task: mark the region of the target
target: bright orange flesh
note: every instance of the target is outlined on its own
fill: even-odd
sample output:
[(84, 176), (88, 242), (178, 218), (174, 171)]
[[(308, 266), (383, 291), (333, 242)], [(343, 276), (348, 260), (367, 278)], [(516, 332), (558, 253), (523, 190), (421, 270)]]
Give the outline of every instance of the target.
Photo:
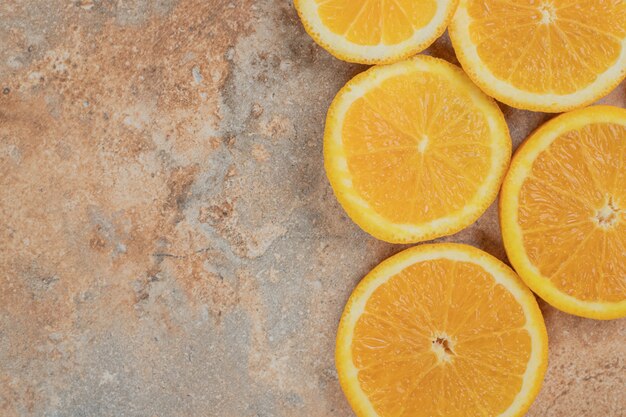
[(468, 0), (468, 12), (473, 21), (470, 27), (472, 41), (477, 47), (479, 56), (497, 78), (509, 81), (519, 88), (533, 92), (553, 92), (559, 94), (569, 94), (594, 81), (597, 75), (603, 73), (617, 61), (621, 51), (622, 40), (626, 34), (626, 3), (600, 0), (580, 2), (565, 0), (537, 1), (531, 0), (511, 2), (488, 0)]
[(511, 144), (506, 122), (497, 104), (470, 81), (460, 69), (440, 59), (418, 55), (412, 59), (385, 66), (376, 66), (354, 77), (337, 94), (328, 111), (324, 135), (324, 161), (327, 174), (335, 195), (348, 215), (367, 232), (380, 239), (397, 243), (417, 242), (455, 233), (473, 223), (494, 200), (510, 160)]
[[(530, 356), (530, 338), (526, 330), (522, 329), (525, 323), (524, 313), (508, 291), (494, 282), (493, 278), (477, 265), (446, 260), (435, 260), (418, 263), (407, 268), (377, 289), (368, 301), (365, 311), (355, 326), (353, 357), (359, 372), (359, 382), (381, 416), (396, 415), (400, 408), (421, 412), (422, 416), (441, 415), (481, 415), (483, 410), (491, 410), (490, 415), (497, 415), (507, 408), (521, 387), (523, 375)], [(439, 359), (436, 350), (444, 351), (444, 359)], [(450, 354), (441, 343), (447, 343)], [(436, 342), (439, 335), (443, 341)]]
[(417, 246), (392, 257), (368, 274), (354, 291), (344, 311), (337, 338), (337, 364), (340, 381), (348, 399), (358, 417), (440, 416), (453, 417), (505, 415), (515, 417), (523, 414), (539, 390), (547, 358), (547, 341), (542, 317), (533, 296), (510, 269), (494, 258), (474, 248), (456, 244), (435, 244)]
[(608, 123), (588, 125), (580, 129), (570, 131), (556, 138), (546, 150), (540, 153), (533, 164), (531, 173), (526, 179), (519, 194), (519, 224), (522, 231), (525, 250), (532, 264), (562, 292), (578, 299), (588, 301), (615, 302), (626, 301), (626, 126)]
[(485, 115), (477, 110), (469, 97), (459, 93), (445, 80), (432, 73), (423, 72), (395, 77), (387, 80), (354, 102), (346, 115), (342, 132), (349, 170), (352, 174), (353, 185), (362, 197), (379, 213), (391, 221), (399, 223), (420, 223), (429, 221), (461, 209), (481, 185), (490, 170), (491, 140)]
[(318, 44), (339, 59), (365, 64), (386, 64), (400, 61), (416, 54), (425, 49), (444, 33), (457, 8), (458, 0), (294, 0), (294, 5), (307, 32)]
[(450, 37), (458, 58), (471, 79), (491, 96), (512, 106), (530, 110), (549, 112), (560, 112), (583, 107), (606, 95), (626, 77), (626, 2), (614, 0), (461, 0), (449, 29)]
[(318, 12), (323, 24), (335, 34), (342, 35), (349, 41), (359, 45), (395, 45), (412, 37), (415, 31), (427, 25), (435, 15), (437, 4), (435, 0), (315, 0), (319, 7)]

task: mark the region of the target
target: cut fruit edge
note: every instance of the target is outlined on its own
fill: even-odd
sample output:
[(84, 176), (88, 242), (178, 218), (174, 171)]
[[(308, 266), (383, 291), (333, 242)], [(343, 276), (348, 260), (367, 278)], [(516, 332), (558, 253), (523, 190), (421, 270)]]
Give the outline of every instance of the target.
[[(429, 23), (425, 26), (415, 31), (412, 37), (398, 44), (359, 45), (347, 40), (344, 36), (332, 32), (322, 21), (317, 11), (318, 5), (315, 0), (295, 0), (294, 4), (306, 31), (316, 43), (338, 59), (349, 62), (369, 65), (393, 63), (410, 57), (422, 51), (428, 47), (444, 33), (454, 14), (459, 0), (437, 0), (437, 11)], [(446, 8), (441, 6), (447, 4)]]
[(520, 89), (494, 75), (483, 62), (478, 54), (476, 46), (472, 43), (469, 29), (471, 21), (465, 6), (467, 0), (461, 0), (456, 12), (448, 29), (454, 50), (459, 61), (467, 74), (485, 93), (510, 106), (521, 109), (552, 113), (559, 113), (583, 107), (588, 105), (605, 96), (622, 82), (626, 77), (626, 36), (622, 41), (621, 53), (614, 65), (604, 72), (598, 75), (595, 81), (584, 88), (569, 94), (534, 93)]
[(351, 295), (346, 305), (338, 327), (335, 360), (340, 384), (352, 408), (359, 417), (379, 417), (358, 381), (358, 370), (352, 361), (352, 343), (355, 325), (365, 310), (366, 304), (375, 290), (391, 278), (414, 263), (434, 259), (448, 259), (461, 262), (468, 262), (478, 265), (494, 278), (495, 282), (507, 289), (523, 309), (526, 320), (525, 328), (531, 339), (531, 355), (524, 375), (521, 389), (510, 406), (498, 417), (521, 417), (528, 409), (539, 392), (547, 368), (548, 354), (548, 337), (543, 317), (533, 294), (509, 267), (488, 253), (468, 245), (452, 243), (422, 244), (405, 250), (383, 261), (362, 279)]
[[(350, 80), (339, 92), (333, 101), (327, 114), (324, 138), (324, 158), (326, 172), (336, 197), (350, 218), (366, 232), (379, 239), (392, 243), (414, 243), (453, 234), (472, 224), (481, 216), (496, 198), (500, 185), (510, 161), (512, 144), (505, 119), (494, 100), (487, 96), (470, 81), (461, 69), (441, 59), (419, 55), (412, 59), (385, 66), (373, 67)], [(471, 200), (461, 209), (423, 224), (394, 223), (377, 213), (371, 205), (361, 197), (353, 187), (342, 139), (342, 129), (346, 114), (353, 102), (387, 79), (399, 75), (406, 74), (413, 71), (437, 73), (453, 85), (457, 91), (466, 93), (485, 116), (489, 126), (491, 141), (491, 165), (488, 176)]]
[(548, 148), (556, 138), (569, 131), (579, 129), (589, 124), (604, 123), (620, 124), (626, 126), (626, 109), (601, 105), (577, 110), (558, 116), (544, 124), (528, 137), (516, 152), (503, 184), (499, 202), (500, 222), (505, 249), (512, 265), (519, 275), (534, 292), (551, 305), (558, 309), (574, 315), (588, 318), (609, 320), (626, 316), (626, 300), (619, 302), (601, 302), (580, 300), (561, 291), (547, 278), (543, 276), (528, 257), (524, 248), (523, 233), (518, 221), (519, 194), (526, 179), (531, 172), (533, 164), (539, 154)]

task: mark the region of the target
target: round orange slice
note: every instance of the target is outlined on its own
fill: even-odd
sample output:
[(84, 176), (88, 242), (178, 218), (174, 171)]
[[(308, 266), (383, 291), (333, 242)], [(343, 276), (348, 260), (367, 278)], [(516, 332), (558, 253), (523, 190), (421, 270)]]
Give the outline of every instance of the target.
[(488, 94), (505, 103), (518, 108), (548, 112), (560, 112), (584, 106), (607, 94), (626, 76), (626, 1), (589, 0), (585, 1), (555, 0), (461, 0), (449, 30), (451, 39), (458, 58), (468, 75)]
[(411, 56), (425, 49), (444, 32), (455, 10), (458, 0), (295, 0), (295, 5), (306, 30), (317, 43), (337, 58), (347, 61), (368, 64), (376, 64), (394, 62)]
[(511, 269), (489, 254), (470, 246), (458, 244), (429, 244), (408, 249), (382, 262), (360, 282), (348, 300), (339, 325), (336, 347), (336, 363), (340, 385), (358, 417), (505, 416), (513, 417), (523, 415), (539, 392), (547, 364), (547, 335), (543, 318), (533, 295)]
[(326, 121), (324, 144), (325, 166), (329, 180), (339, 201), (350, 217), (363, 229), (379, 239), (395, 243), (417, 242), (454, 233), (473, 223), (495, 199), (510, 158), (511, 142), (504, 118), (496, 103), (480, 91), (459, 68), (442, 60), (425, 56), (419, 56), (413, 59), (387, 66), (374, 67), (356, 76), (343, 87), (330, 106)]
[(503, 185), (500, 202), (501, 222), (504, 244), (511, 263), (530, 288), (550, 304), (568, 313), (596, 319), (610, 319), (626, 316), (626, 110), (608, 106), (595, 106), (558, 116), (542, 126), (525, 141), (515, 156)]

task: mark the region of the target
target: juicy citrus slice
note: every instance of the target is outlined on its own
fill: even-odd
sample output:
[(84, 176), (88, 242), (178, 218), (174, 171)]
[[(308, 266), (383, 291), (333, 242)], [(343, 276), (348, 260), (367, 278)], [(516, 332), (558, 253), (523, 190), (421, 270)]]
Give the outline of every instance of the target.
[(484, 91), (501, 101), (515, 107), (546, 112), (559, 112), (586, 105), (605, 95), (626, 76), (626, 1), (587, 0), (583, 1), (559, 0), (461, 0), (456, 14), (450, 26), (450, 36), (458, 58), (466, 72)]
[(533, 295), (509, 267), (485, 252), (463, 244), (429, 244), (408, 249), (382, 262), (361, 281), (349, 298), (339, 325), (336, 348), (336, 364), (340, 383), (355, 413), (360, 417), (412, 416), (416, 417), (521, 416), (528, 408), (540, 389), (547, 365), (547, 335), (543, 318)]
[(503, 186), (500, 203), (502, 232), (506, 250), (512, 264), (529, 287), (549, 303), (566, 312), (590, 318), (607, 319), (626, 316), (626, 110), (608, 106), (595, 106), (556, 117), (544, 125), (528, 138), (516, 154)]
[(506, 122), (495, 102), (482, 93), (458, 68), (442, 60), (424, 56), (419, 56), (411, 60), (382, 67), (374, 67), (352, 79), (338, 94), (331, 105), (327, 116), (324, 142), (325, 164), (328, 177), (338, 199), (350, 217), (367, 232), (380, 239), (392, 242), (416, 242), (454, 233), (474, 222), (494, 200), (510, 159), (511, 143)]
[(295, 5), (306, 30), (317, 43), (337, 58), (347, 61), (368, 64), (393, 62), (406, 58), (419, 52), (426, 48), (444, 32), (455, 10), (458, 0), (295, 0)]

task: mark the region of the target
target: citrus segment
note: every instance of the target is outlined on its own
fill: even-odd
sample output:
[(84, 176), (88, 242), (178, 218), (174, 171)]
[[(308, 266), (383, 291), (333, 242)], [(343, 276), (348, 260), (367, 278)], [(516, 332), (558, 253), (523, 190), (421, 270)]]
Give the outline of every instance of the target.
[(458, 0), (296, 0), (295, 5), (305, 28), (315, 41), (336, 57), (347, 61), (371, 64), (397, 61), (415, 54), (426, 48), (443, 33), (454, 12)]
[(511, 144), (507, 126), (497, 105), (480, 91), (458, 68), (442, 60), (422, 56), (389, 66), (372, 68), (351, 80), (338, 94), (328, 112), (324, 141), (326, 170), (338, 200), (353, 220), (369, 233), (383, 240), (394, 242), (414, 242), (454, 233), (475, 221), (494, 199), (510, 157)]
[(580, 2), (553, 0), (510, 2), (499, 0), (461, 0), (456, 14), (450, 26), (450, 35), (459, 60), (470, 77), (484, 90), (497, 99), (513, 106), (533, 110), (557, 112), (583, 106), (605, 95), (626, 76), (626, 3), (621, 1), (608, 1), (596, 0)]
[(526, 140), (515, 157), (505, 181), (501, 198), (501, 219), (504, 241), (510, 260), (520, 275), (534, 291), (551, 304), (569, 313), (596, 318), (614, 318), (626, 315), (626, 178), (624, 174), (626, 157), (626, 110), (607, 106), (596, 106), (562, 115), (548, 122)]
[(432, 244), (411, 248), (384, 261), (361, 281), (348, 301), (341, 319), (337, 337), (336, 362), (341, 385), (357, 416), (468, 416), (472, 415), (521, 416), (538, 392), (545, 371), (547, 358), (547, 337), (543, 319), (533, 296), (512, 271), (498, 260), (473, 247), (457, 244)]

